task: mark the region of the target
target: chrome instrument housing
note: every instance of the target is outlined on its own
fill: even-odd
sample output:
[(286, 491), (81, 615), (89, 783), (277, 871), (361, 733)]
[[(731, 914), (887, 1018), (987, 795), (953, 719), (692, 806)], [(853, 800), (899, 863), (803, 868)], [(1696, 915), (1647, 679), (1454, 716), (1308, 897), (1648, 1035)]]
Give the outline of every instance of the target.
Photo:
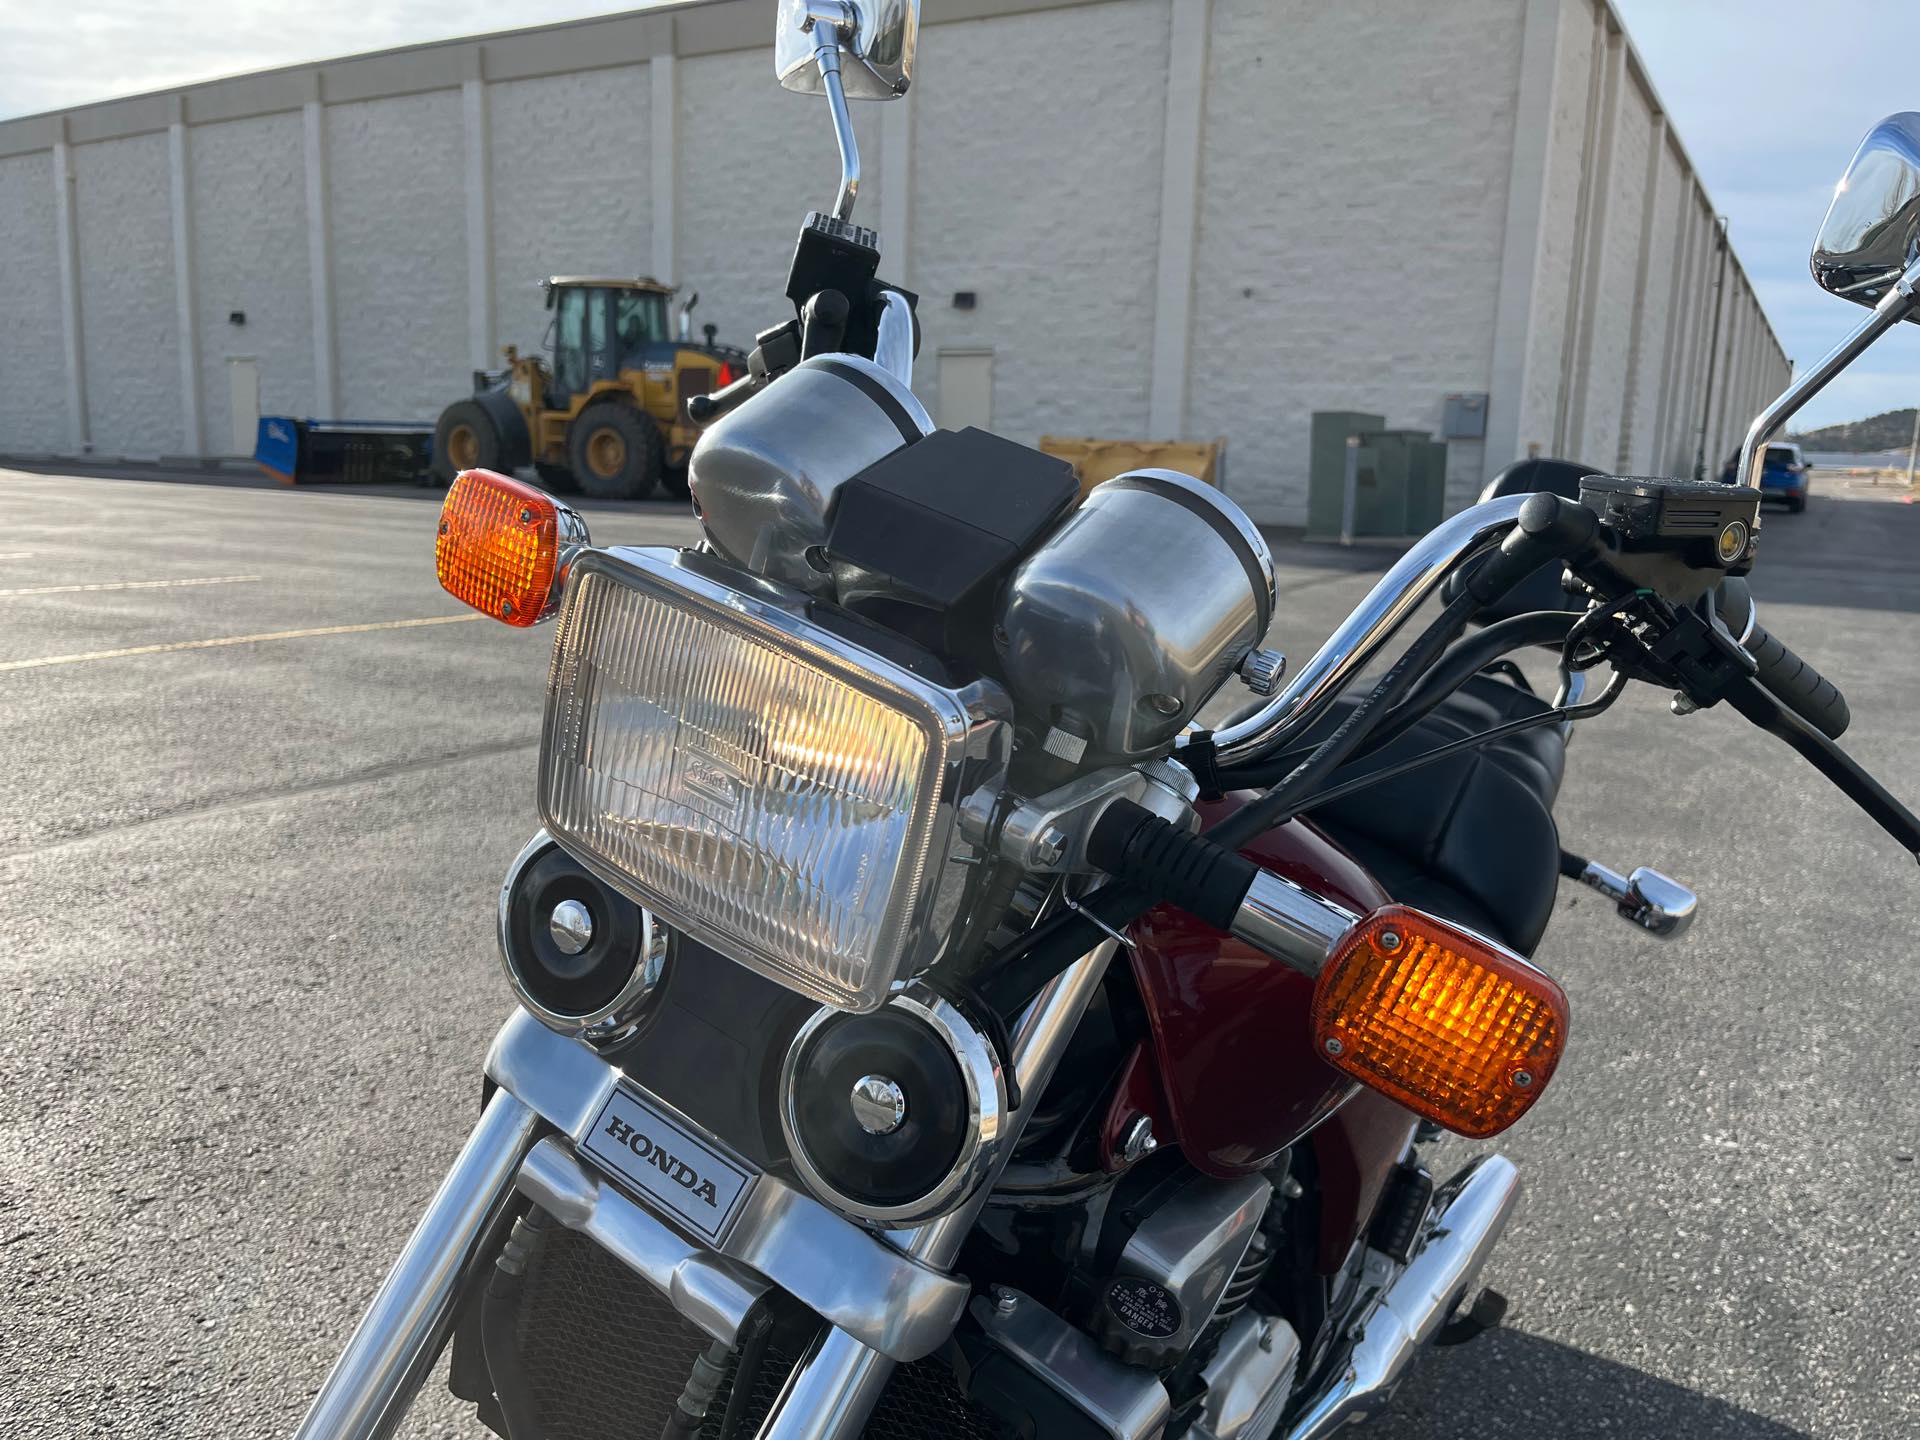
[(855, 355), (837, 354), (808, 359), (709, 426), (694, 448), (687, 473), (696, 511), (714, 551), (751, 572), (817, 595), (831, 595), (833, 583), (822, 554), (835, 493), (846, 481), (890, 453), (934, 430), (933, 422), (911, 391), (887, 368)]
[(1265, 540), (1240, 507), (1212, 486), (1170, 470), (1136, 470), (1096, 486), (1072, 515), (1018, 567), (1008, 584), (995, 639), (1007, 683), (1022, 709), (1087, 742), (1087, 762), (1123, 763), (1159, 755), (1262, 638), (1272, 617), (1275, 595), (1273, 561)]

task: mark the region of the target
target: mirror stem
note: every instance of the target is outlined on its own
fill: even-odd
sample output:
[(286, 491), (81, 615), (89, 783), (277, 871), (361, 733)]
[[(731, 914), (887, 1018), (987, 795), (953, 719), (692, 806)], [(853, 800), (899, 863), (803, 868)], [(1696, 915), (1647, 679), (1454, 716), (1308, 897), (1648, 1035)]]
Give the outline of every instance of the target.
[(1765, 445), (1798, 410), (1890, 328), (1905, 318), (1920, 301), (1920, 260), (1909, 266), (1879, 302), (1863, 323), (1757, 416), (1745, 436), (1736, 473), (1743, 483), (1754, 488), (1760, 488)]
[(841, 179), (833, 213), (840, 222), (850, 220), (860, 183), (860, 166), (857, 143), (842, 83), (839, 37), (831, 27), (815, 24), (816, 34), (822, 37), (815, 54), (832, 117), (841, 163)]
[(881, 309), (874, 360), (898, 379), (902, 385), (911, 388), (913, 379), (914, 340), (912, 312), (905, 298), (896, 291), (885, 291), (881, 297)]

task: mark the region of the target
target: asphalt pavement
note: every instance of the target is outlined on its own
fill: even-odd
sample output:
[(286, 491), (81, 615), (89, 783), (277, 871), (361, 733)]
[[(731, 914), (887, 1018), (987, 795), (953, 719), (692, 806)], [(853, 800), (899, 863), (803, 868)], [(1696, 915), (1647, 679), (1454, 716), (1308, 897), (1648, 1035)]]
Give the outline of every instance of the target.
[[(0, 1436), (280, 1436), (291, 1430), (476, 1113), (481, 1055), (510, 1004), (497, 972), (491, 913), (501, 873), (535, 825), (531, 787), (549, 631), (515, 631), (472, 617), (436, 588), (432, 560), (435, 496), (0, 471), (0, 951)], [(1647, 939), (1570, 885), (1540, 957), (1573, 997), (1574, 1044), (1549, 1093), (1499, 1147), (1520, 1164), (1528, 1194), (1488, 1276), (1512, 1301), (1505, 1330), (1424, 1361), (1374, 1432), (1389, 1440), (1524, 1436), (1889, 1437), (1920, 1434), (1920, 1035), (1915, 864), (1784, 748), (1723, 710), (1674, 719), (1658, 694), (1635, 692), (1576, 736), (1558, 814), (1567, 845), (1623, 869), (1650, 863), (1698, 889), (1704, 917), (1678, 944)], [(1755, 585), (1767, 624), (1843, 685), (1854, 710), (1848, 747), (1898, 794), (1919, 803), (1920, 508), (1862, 489), (1818, 493), (1805, 516), (1768, 513)], [(1280, 543), (1280, 645), (1302, 656), (1347, 612), (1389, 555)], [(677, 506), (587, 507), (599, 542), (681, 542), (697, 532)], [(434, 1383), (404, 1430), (414, 1437), (483, 1433)]]

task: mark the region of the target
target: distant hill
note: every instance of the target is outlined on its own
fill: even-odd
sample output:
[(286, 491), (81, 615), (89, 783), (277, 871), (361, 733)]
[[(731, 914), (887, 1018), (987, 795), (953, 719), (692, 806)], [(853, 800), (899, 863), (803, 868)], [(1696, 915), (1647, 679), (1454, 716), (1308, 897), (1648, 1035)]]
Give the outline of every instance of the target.
[(1912, 438), (1915, 413), (1913, 407), (1887, 412), (1864, 419), (1788, 436), (1808, 450), (1857, 453), (1907, 448)]

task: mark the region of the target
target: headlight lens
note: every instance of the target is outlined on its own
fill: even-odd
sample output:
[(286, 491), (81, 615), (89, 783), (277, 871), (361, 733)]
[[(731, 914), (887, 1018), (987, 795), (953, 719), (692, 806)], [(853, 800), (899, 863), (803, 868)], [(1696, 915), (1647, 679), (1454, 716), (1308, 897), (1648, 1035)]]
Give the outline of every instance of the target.
[(861, 1011), (881, 1004), (893, 982), (932, 958), (927, 924), (947, 870), (959, 786), (970, 756), (984, 754), (980, 731), (1001, 726), (961, 692), (942, 688), (829, 632), (777, 602), (783, 592), (735, 589), (716, 577), (702, 557), (630, 550), (588, 553), (576, 564), (556, 640), (541, 760), (541, 811), (548, 828), (569, 850), (664, 918), (747, 965), (823, 1002)]

